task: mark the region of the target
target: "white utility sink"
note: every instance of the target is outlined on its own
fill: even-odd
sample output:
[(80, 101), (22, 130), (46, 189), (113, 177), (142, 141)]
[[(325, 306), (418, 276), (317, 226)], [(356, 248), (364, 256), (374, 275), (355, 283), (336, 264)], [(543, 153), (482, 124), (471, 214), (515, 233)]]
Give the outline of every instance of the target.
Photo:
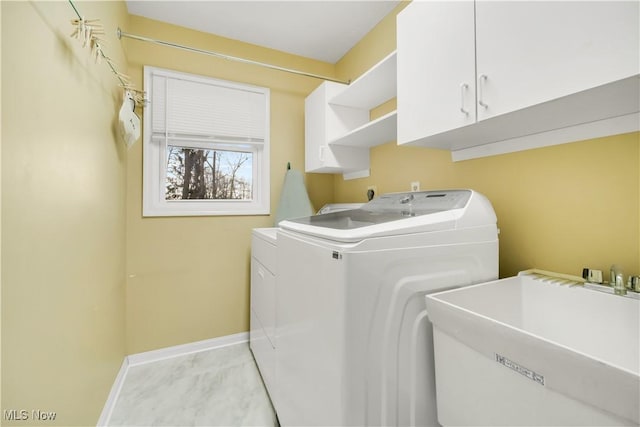
[(518, 276), (426, 296), (427, 312), (434, 326), (434, 335), (438, 420), (445, 425), (640, 425), (640, 299), (588, 289), (576, 282), (523, 272)]

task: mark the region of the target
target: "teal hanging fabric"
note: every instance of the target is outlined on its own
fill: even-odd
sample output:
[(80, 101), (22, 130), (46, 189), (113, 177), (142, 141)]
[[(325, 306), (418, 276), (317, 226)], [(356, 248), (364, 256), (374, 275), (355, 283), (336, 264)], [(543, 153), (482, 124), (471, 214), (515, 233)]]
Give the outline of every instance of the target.
[(288, 169), (285, 176), (281, 195), (275, 218), (275, 227), (283, 220), (294, 218), (305, 217), (313, 215), (314, 211), (304, 184), (302, 172), (290, 169), (290, 165), (288, 165)]

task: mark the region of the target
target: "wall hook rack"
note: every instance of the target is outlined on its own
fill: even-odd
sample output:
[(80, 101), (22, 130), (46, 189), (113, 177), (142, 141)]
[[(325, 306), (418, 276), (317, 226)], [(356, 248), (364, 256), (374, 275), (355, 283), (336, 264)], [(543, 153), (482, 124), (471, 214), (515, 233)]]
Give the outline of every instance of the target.
[[(103, 46), (104, 42), (99, 36), (104, 35), (104, 29), (99, 19), (85, 19), (78, 10), (72, 0), (68, 1), (78, 18), (70, 21), (74, 29), (71, 37), (80, 41), (83, 47), (89, 47), (96, 63), (100, 63), (104, 61), (119, 81), (119, 86), (122, 87), (125, 93), (129, 91), (132, 95), (135, 103), (144, 107), (146, 104), (146, 99), (145, 92), (137, 89), (130, 81), (129, 77), (118, 71), (112, 59), (105, 54)], [(120, 30), (118, 27), (117, 35), (120, 39)]]

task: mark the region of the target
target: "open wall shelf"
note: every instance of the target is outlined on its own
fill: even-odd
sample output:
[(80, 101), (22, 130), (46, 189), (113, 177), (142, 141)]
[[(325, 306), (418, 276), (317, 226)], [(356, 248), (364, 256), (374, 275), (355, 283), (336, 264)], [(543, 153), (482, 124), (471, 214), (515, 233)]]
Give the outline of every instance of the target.
[(396, 52), (394, 51), (349, 85), (340, 93), (329, 100), (330, 104), (340, 105), (350, 107), (369, 110), (395, 97), (397, 90), (397, 69)]
[(329, 145), (337, 145), (357, 147), (371, 147), (383, 144), (396, 139), (397, 129), (397, 112), (393, 111), (377, 119), (367, 123), (334, 140), (329, 141)]

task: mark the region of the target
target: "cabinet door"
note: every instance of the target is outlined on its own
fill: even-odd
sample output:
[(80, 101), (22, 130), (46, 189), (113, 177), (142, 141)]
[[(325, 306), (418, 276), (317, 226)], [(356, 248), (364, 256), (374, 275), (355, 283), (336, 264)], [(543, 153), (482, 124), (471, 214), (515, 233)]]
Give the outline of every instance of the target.
[(397, 65), (398, 143), (403, 144), (425, 137), (470, 124), (476, 121), (475, 100), (475, 84), (474, 5), (473, 1), (421, 1), (410, 4), (397, 16)]
[(254, 258), (251, 259), (251, 307), (256, 314), (272, 346), (275, 347), (275, 329), (276, 325), (275, 317), (276, 297), (275, 276), (269, 272), (267, 268)]
[(638, 74), (639, 62), (639, 1), (510, 1), (476, 0), (476, 40), (478, 84), (478, 102), (484, 103), (486, 107), (478, 106), (478, 120), (518, 110)]
[(327, 148), (327, 144), (326, 103), (327, 105), (326, 85), (321, 85), (306, 98), (305, 103), (305, 172), (311, 172), (320, 170), (324, 167), (329, 166), (336, 166), (323, 156), (324, 152)]

